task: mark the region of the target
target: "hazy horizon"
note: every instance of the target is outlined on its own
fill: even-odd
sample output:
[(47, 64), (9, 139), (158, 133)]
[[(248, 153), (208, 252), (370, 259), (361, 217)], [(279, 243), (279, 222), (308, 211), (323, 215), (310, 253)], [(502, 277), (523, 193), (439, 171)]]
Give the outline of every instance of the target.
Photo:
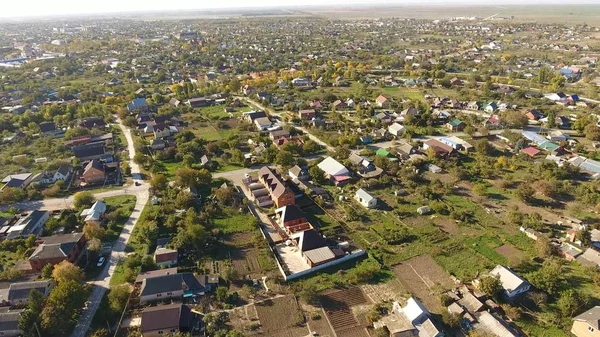
[(560, 5), (594, 5), (599, 3), (595, 0), (504, 0), (501, 6), (490, 4), (483, 4), (478, 1), (470, 0), (380, 0), (373, 2), (362, 0), (329, 0), (326, 4), (321, 0), (256, 0), (251, 3), (239, 0), (221, 0), (218, 4), (212, 3), (199, 4), (192, 0), (184, 0), (175, 5), (170, 5), (158, 0), (106, 0), (102, 2), (92, 2), (68, 0), (57, 0), (50, 2), (46, 0), (29, 0), (25, 6), (17, 2), (11, 2), (3, 5), (0, 14), (0, 18), (47, 17), (67, 15), (111, 14), (133, 12), (152, 12), (186, 10), (212, 10), (262, 8), (316, 7), (352, 5), (457, 5), (484, 7), (500, 7), (510, 5), (539, 5), (543, 4)]

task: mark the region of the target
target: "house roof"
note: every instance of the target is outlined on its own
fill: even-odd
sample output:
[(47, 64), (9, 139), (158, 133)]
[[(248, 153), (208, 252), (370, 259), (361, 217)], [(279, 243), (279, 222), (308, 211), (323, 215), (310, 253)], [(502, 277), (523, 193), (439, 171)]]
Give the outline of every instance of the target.
[(472, 313), (477, 312), (483, 308), (483, 303), (476, 298), (472, 293), (468, 292), (467, 291), (459, 301), (459, 303)]
[(105, 203), (101, 201), (96, 201), (90, 208), (86, 209), (83, 210), (81, 214), (82, 217), (86, 217), (85, 221), (96, 220), (96, 221), (105, 213), (107, 208)]
[(370, 202), (372, 200), (376, 199), (376, 198), (372, 196), (367, 192), (361, 188), (362, 189), (357, 190), (356, 194), (355, 195), (359, 197), (366, 202)]
[[(251, 112), (249, 112), (244, 116), (248, 117), (253, 123), (256, 119), (261, 118), (266, 118), (267, 116), (265, 112), (263, 111), (253, 111)], [(270, 121), (269, 122), (270, 124)]]
[(541, 151), (533, 147), (528, 147), (523, 149), (522, 148), (521, 152), (528, 155), (528, 156), (533, 157), (540, 153)]
[(46, 289), (50, 286), (50, 281), (45, 280), (43, 281), (23, 282), (17, 283), (13, 283), (9, 286), (8, 295), (8, 300), (22, 299), (27, 298), (32, 290), (36, 290), (43, 294), (46, 294)]
[(308, 230), (300, 232), (293, 236), (297, 239), (299, 250), (304, 252), (319, 248), (326, 246), (326, 242), (324, 238), (313, 229)]
[(173, 267), (173, 268), (162, 269), (144, 272), (138, 275), (136, 279), (135, 283), (141, 283), (144, 279), (148, 279), (165, 275), (173, 274), (177, 274), (177, 267)]
[(104, 172), (104, 166), (102, 162), (96, 159), (94, 159), (89, 162), (88, 163), (84, 169), (83, 175), (84, 174), (93, 169), (98, 170)]
[(300, 210), (300, 208), (294, 204), (290, 205), (288, 205), (275, 210), (275, 212), (279, 217), (282, 222), (283, 223), (300, 219), (306, 218), (306, 216), (302, 210)]
[(498, 318), (487, 311), (483, 311), (478, 318), (479, 323), (477, 325), (482, 329), (496, 336), (509, 337), (516, 337), (519, 335), (515, 333), (508, 327), (506, 322)]
[(54, 131), (56, 130), (56, 128), (55, 124), (51, 122), (46, 122), (48, 123), (43, 123), (39, 124), (40, 131), (43, 133)]
[(289, 169), (289, 173), (294, 175), (297, 176), (301, 175), (303, 171), (298, 165), (295, 165), (295, 166)]
[(580, 321), (588, 323), (591, 326), (597, 330), (600, 329), (600, 306), (596, 306), (592, 308), (575, 317), (574, 318), (575, 321)]
[(16, 331), (20, 330), (18, 326), (21, 314), (24, 310), (20, 310), (18, 311), (14, 311), (4, 312), (0, 313), (0, 331)]
[(448, 145), (443, 143), (436, 139), (430, 139), (426, 141), (423, 143), (432, 148), (437, 152), (441, 152), (450, 153), (454, 151), (452, 147)]
[(331, 157), (327, 157), (317, 165), (319, 168), (324, 171), (327, 175), (332, 176), (346, 176), (350, 174), (350, 171), (343, 165)]
[(178, 256), (178, 252), (177, 250), (160, 247), (155, 250), (154, 256), (156, 263), (158, 263), (176, 260)]
[(187, 330), (191, 326), (192, 313), (190, 308), (186, 305), (178, 303), (166, 305), (161, 305), (144, 309), (141, 316), (141, 324), (140, 329), (142, 333), (160, 330), (168, 331), (171, 329), (183, 330), (183, 329)]
[(379, 95), (376, 100), (379, 103), (383, 103), (387, 102), (388, 99), (382, 95)]
[(260, 176), (265, 183), (266, 181), (265, 187), (272, 192), (275, 197), (279, 197), (285, 193), (291, 191), (276, 174), (267, 166), (263, 166), (259, 171), (258, 175)]
[(43, 242), (37, 247), (29, 258), (30, 259), (47, 259), (63, 257), (67, 256), (72, 249), (84, 235), (83, 233), (72, 233), (70, 234), (62, 234), (38, 238)]
[(455, 127), (460, 125), (464, 123), (462, 121), (458, 119), (455, 119), (448, 123), (452, 126)]
[(310, 260), (313, 264), (317, 264), (325, 262), (331, 260), (335, 258), (335, 254), (333, 252), (330, 248), (325, 246), (326, 247), (323, 247), (307, 251), (304, 252), (305, 257)]
[(140, 296), (145, 296), (168, 292), (180, 291), (183, 290), (183, 283), (181, 274), (168, 274), (151, 278), (147, 278), (143, 280), (140, 292)]
[(420, 321), (429, 314), (426, 308), (418, 301), (411, 297), (407, 301), (406, 306), (402, 308), (402, 311), (406, 316), (410, 322), (414, 324)]
[(397, 132), (402, 130), (406, 128), (402, 125), (398, 123), (391, 124), (388, 128), (390, 132)]
[(499, 277), (501, 283), (504, 290), (510, 292), (514, 291), (528, 282), (522, 278), (511, 270), (501, 265), (497, 265), (490, 273), (490, 275)]
[(68, 165), (61, 165), (57, 170), (57, 172), (66, 177), (67, 176), (71, 173), (72, 169), (72, 166)]
[(106, 123), (102, 118), (94, 117), (90, 117), (82, 120), (79, 124), (80, 126), (88, 128), (97, 127), (103, 127), (107, 124)]
[(577, 261), (581, 262), (582, 264), (592, 266), (596, 266), (594, 267), (600, 266), (600, 252), (597, 251), (591, 248), (586, 249), (584, 253), (577, 258)]
[(73, 152), (75, 156), (79, 158), (84, 158), (96, 156), (100, 156), (105, 154), (105, 144), (101, 142), (97, 143), (92, 143), (84, 145), (71, 147)]

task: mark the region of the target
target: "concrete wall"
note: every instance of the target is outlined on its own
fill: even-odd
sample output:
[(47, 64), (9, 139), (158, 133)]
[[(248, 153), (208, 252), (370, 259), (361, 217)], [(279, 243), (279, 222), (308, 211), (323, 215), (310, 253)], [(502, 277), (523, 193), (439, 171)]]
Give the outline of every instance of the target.
[[(294, 274), (288, 275), (284, 275), (284, 280), (288, 281), (305, 276), (323, 269), (337, 265), (362, 256), (366, 255), (366, 251), (362, 250), (359, 250), (354, 252), (339, 259), (334, 260), (300, 272)], [(283, 269), (279, 266), (282, 273), (283, 275)], [(279, 260), (278, 263), (279, 265)]]

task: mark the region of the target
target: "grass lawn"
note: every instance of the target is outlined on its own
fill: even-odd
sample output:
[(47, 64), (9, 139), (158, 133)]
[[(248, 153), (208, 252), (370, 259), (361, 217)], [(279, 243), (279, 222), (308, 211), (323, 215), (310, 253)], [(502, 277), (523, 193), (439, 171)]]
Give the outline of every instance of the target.
[(115, 266), (114, 272), (110, 281), (110, 286), (123, 284), (126, 283), (125, 274), (125, 269), (122, 262), (119, 262), (116, 267)]
[(181, 162), (161, 161), (156, 161), (154, 164), (162, 174), (164, 174), (168, 180), (172, 180), (175, 176), (175, 174), (178, 169), (182, 167), (182, 163)]
[(214, 225), (226, 234), (230, 234), (238, 232), (244, 232), (251, 231), (256, 229), (256, 218), (252, 214), (246, 213), (233, 213), (236, 212), (232, 210), (214, 219)]
[(0, 265), (4, 266), (5, 269), (14, 266), (17, 261), (18, 263), (17, 254), (9, 251), (0, 251)]
[(212, 141), (224, 139), (223, 138), (218, 130), (211, 126), (206, 126), (208, 127), (192, 128), (191, 129), (191, 130), (196, 136), (201, 138), (207, 141)]
[(237, 170), (245, 168), (243, 166), (239, 166), (234, 164), (230, 164), (224, 165), (220, 164), (218, 168), (215, 172), (228, 172)]
[(104, 241), (107, 243), (113, 243), (119, 236), (129, 216), (132, 213), (136, 203), (136, 197), (134, 196), (124, 195), (126, 196), (119, 196), (109, 197), (103, 200), (107, 206), (108, 210), (108, 214), (115, 212), (120, 212), (122, 216), (115, 220), (115, 225), (109, 226), (106, 231)]

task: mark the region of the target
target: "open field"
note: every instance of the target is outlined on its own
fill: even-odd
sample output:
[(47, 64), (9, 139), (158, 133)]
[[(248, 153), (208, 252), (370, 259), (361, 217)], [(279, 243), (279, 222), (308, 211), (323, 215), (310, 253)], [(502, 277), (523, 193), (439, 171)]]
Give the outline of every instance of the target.
[(425, 306), (434, 312), (439, 312), (440, 306), (438, 295), (442, 292), (451, 288), (453, 284), (448, 274), (428, 255), (420, 255), (392, 268), (396, 275), (407, 289), (416, 297), (424, 302)]
[(365, 337), (369, 336), (364, 326), (362, 326), (352, 312), (351, 307), (359, 305), (370, 304), (369, 300), (364, 294), (360, 288), (351, 288), (351, 289), (332, 292), (322, 296), (321, 302), (329, 321), (338, 337)]
[(286, 296), (260, 302), (255, 304), (257, 315), (261, 325), (261, 335), (276, 337), (301, 337), (306, 336), (309, 332), (305, 324), (305, 320), (303, 315), (294, 296)]

